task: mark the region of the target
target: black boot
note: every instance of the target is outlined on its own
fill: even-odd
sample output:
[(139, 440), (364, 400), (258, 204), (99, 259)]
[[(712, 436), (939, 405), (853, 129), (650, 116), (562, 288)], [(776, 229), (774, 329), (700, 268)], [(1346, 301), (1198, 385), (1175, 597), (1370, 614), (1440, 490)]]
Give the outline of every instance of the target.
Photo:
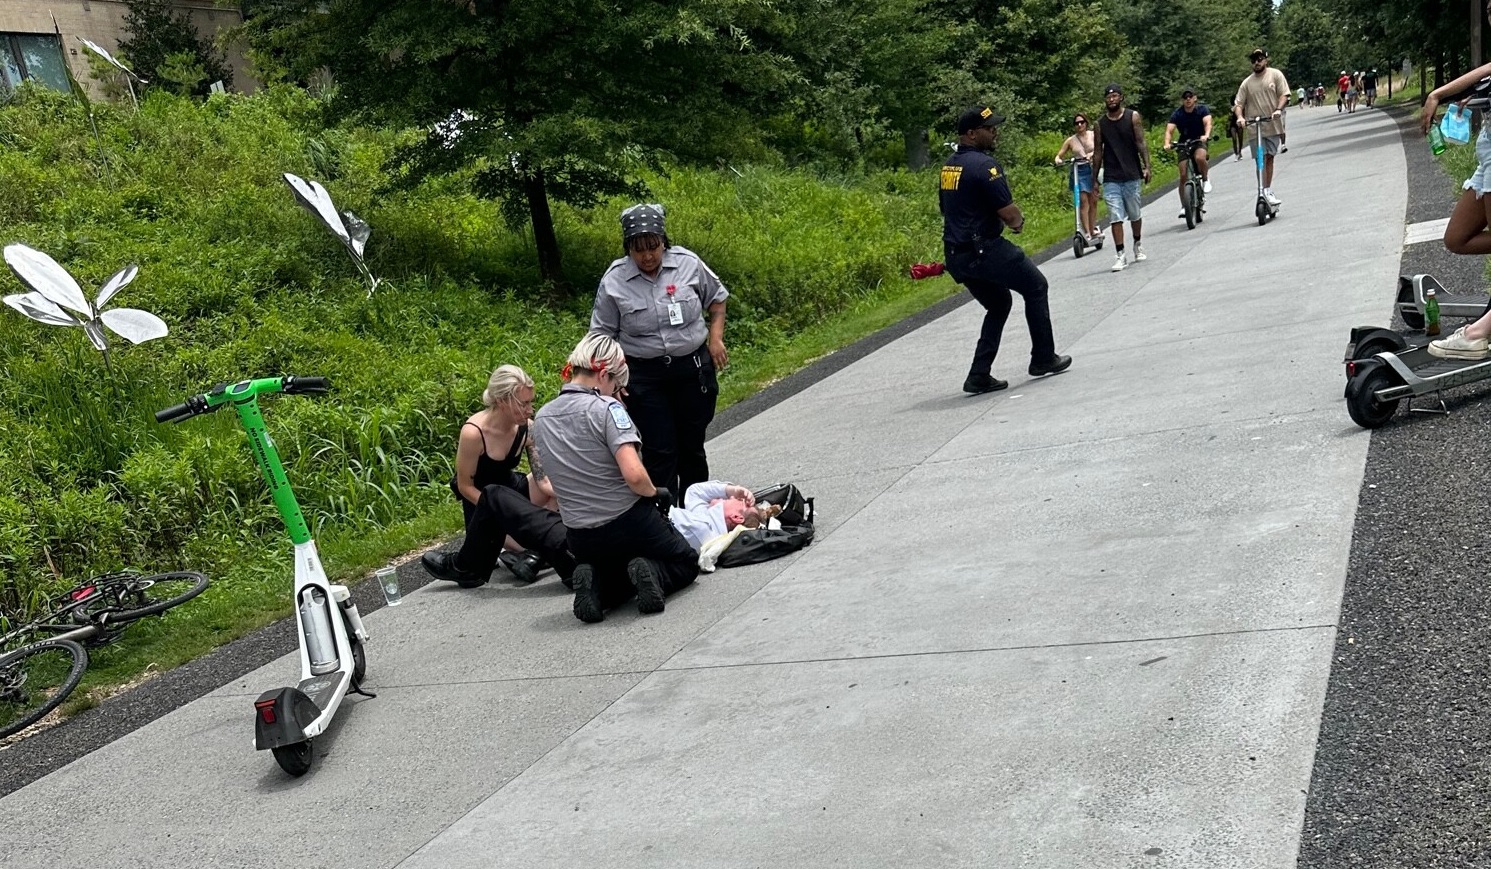
[(530, 584), (538, 580), (540, 572), (547, 566), (539, 555), (531, 551), (519, 553), (505, 551), (499, 555), (499, 562), (505, 566), (514, 576), (518, 581), (524, 584)]
[(455, 563), (456, 559), (453, 553), (441, 551), (442, 552), (426, 552), (421, 557), (421, 562), (425, 570), (435, 578), (453, 582), (464, 588), (475, 588), (485, 584), (489, 579), (485, 576), (458, 568)]

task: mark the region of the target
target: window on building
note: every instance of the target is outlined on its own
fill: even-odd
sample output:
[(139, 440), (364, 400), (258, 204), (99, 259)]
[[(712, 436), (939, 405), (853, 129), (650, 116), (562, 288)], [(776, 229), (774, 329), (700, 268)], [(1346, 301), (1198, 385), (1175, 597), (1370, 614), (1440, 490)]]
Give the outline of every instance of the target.
[(60, 41), (56, 35), (0, 33), (0, 86), (13, 88), (23, 81), (30, 80), (61, 91), (69, 91), (69, 85)]

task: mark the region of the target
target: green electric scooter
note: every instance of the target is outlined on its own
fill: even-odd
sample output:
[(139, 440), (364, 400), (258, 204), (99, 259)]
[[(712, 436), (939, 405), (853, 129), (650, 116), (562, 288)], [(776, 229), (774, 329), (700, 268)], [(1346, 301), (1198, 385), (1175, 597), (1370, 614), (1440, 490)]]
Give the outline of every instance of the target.
[(155, 414), (158, 423), (178, 422), (232, 405), (246, 433), (252, 452), (294, 546), (294, 601), (299, 630), (301, 677), (297, 685), (267, 691), (255, 701), (255, 742), (257, 750), (269, 749), (283, 771), (298, 777), (311, 769), (314, 738), (326, 730), (347, 692), (374, 697), (360, 688), (367, 667), (363, 645), (369, 637), (347, 587), (328, 582), (315, 545), (260, 412), (258, 397), (273, 394), (323, 394), (330, 389), (326, 378), (286, 376), (225, 384)]

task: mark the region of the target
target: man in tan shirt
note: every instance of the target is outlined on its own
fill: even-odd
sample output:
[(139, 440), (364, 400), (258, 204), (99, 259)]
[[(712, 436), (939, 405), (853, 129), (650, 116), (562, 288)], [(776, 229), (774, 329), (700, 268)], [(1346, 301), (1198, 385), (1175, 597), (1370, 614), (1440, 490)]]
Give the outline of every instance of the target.
[[(1265, 157), (1263, 173), (1264, 196), (1270, 205), (1276, 206), (1281, 203), (1272, 190), (1275, 157), (1280, 151), (1283, 128), (1283, 110), (1288, 103), (1290, 89), (1284, 73), (1270, 67), (1267, 50), (1256, 48), (1249, 55), (1253, 73), (1243, 80), (1237, 93), (1234, 109), (1240, 127), (1246, 127), (1249, 118), (1266, 117), (1261, 133)], [(1260, 146), (1255, 142), (1250, 145), (1255, 149)]]

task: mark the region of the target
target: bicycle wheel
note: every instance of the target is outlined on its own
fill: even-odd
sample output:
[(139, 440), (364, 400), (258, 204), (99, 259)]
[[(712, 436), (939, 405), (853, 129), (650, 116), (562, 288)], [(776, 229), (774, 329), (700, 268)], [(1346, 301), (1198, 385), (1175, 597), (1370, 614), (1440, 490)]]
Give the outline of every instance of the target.
[(1188, 229), (1194, 229), (1196, 222), (1196, 208), (1193, 193), (1193, 187), (1188, 180), (1181, 188), (1180, 192), (1183, 204), (1183, 215)]
[(88, 664), (87, 654), (81, 645), (69, 640), (48, 640), (18, 650), (0, 657), (0, 738), (8, 737), (36, 723), (63, 702), (78, 685)]
[(152, 575), (129, 575), (106, 578), (96, 584), (98, 597), (85, 603), (82, 608), (96, 616), (103, 615), (108, 623), (131, 622), (150, 615), (159, 614), (197, 596), (209, 586), (206, 575), (194, 572), (172, 572)]

